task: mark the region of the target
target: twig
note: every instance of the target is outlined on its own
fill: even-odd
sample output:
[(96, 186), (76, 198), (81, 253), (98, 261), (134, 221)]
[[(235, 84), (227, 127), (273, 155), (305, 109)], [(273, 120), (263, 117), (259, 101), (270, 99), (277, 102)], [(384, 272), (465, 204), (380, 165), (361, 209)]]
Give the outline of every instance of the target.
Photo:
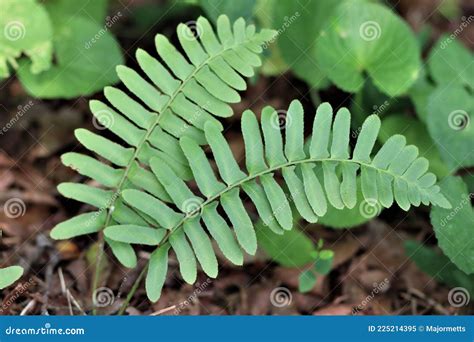
[(176, 309), (176, 305), (172, 305), (172, 306), (162, 309), (151, 314), (150, 316), (157, 316), (169, 311), (174, 310), (172, 309)]
[(21, 311), (20, 316), (24, 316), (25, 315), (34, 308), (36, 304), (36, 300), (34, 299), (28, 303), (25, 308)]

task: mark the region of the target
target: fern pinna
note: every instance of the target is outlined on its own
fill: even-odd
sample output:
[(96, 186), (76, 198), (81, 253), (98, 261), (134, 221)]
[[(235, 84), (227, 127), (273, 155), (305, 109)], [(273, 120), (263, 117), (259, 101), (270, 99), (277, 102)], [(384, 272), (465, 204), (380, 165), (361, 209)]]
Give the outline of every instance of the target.
[[(146, 282), (147, 295), (153, 301), (158, 300), (167, 274), (168, 256), (172, 249), (176, 255), (183, 280), (192, 284), (197, 278), (197, 261), (206, 274), (214, 278), (218, 272), (218, 264), (212, 243), (213, 239), (226, 258), (236, 265), (243, 264), (243, 251), (253, 255), (257, 249), (257, 241), (253, 223), (242, 200), (244, 193), (254, 205), (259, 216), (268, 228), (277, 233), (292, 229), (293, 219), (290, 202), (294, 204), (299, 214), (309, 222), (315, 222), (326, 213), (328, 205), (339, 209), (356, 206), (357, 180), (359, 176), (364, 198), (389, 208), (395, 201), (403, 210), (422, 204), (451, 207), (436, 184), (436, 178), (428, 169), (428, 160), (418, 156), (417, 147), (407, 146), (404, 136), (392, 136), (377, 152), (373, 152), (381, 122), (376, 115), (369, 116), (362, 126), (352, 156), (349, 152), (350, 114), (347, 109), (339, 110), (334, 119), (331, 106), (325, 103), (318, 107), (307, 145), (304, 140), (304, 111), (299, 101), (293, 101), (287, 111), (284, 138), (278, 123), (278, 113), (268, 106), (263, 110), (260, 125), (254, 113), (248, 110), (242, 115), (242, 134), (244, 139), (246, 173), (240, 169), (222, 133), (222, 126), (211, 114), (218, 115), (217, 102), (222, 109), (234, 100), (228, 86), (220, 93), (227, 72), (220, 74), (210, 66), (206, 70), (205, 81), (193, 78), (205, 55), (198, 59), (184, 43), (183, 47), (194, 66), (193, 71), (181, 67), (188, 64), (181, 55), (167, 65), (182, 82), (173, 79), (156, 60), (139, 52), (138, 59), (143, 69), (163, 94), (130, 69), (119, 68), (119, 74), (130, 91), (142, 99), (154, 114), (117, 89), (106, 89), (106, 96), (132, 123), (102, 103), (92, 102), (91, 109), (99, 120), (101, 110), (113, 114), (113, 123), (109, 128), (132, 147), (127, 148), (86, 130), (77, 130), (78, 139), (88, 148), (121, 168), (112, 168), (90, 157), (76, 154), (65, 154), (63, 162), (102, 184), (106, 190), (79, 184), (61, 184), (58, 189), (66, 196), (97, 207), (98, 211), (82, 214), (56, 226), (52, 232), (53, 238), (66, 238), (100, 231), (105, 227), (105, 237), (118, 259), (127, 266), (135, 267), (136, 259), (131, 243), (156, 247), (149, 260)], [(243, 20), (235, 22), (232, 34), (227, 18), (221, 17), (217, 23), (221, 49), (225, 41), (242, 41), (242, 32), (254, 38), (253, 29), (243, 30)], [(257, 49), (254, 41), (248, 46), (244, 44), (246, 53), (230, 50), (239, 61), (250, 62)], [(217, 168), (215, 173), (201, 145), (209, 144)], [(209, 56), (211, 49), (203, 41), (210, 28), (206, 20), (198, 20), (206, 28), (200, 38)], [(220, 61), (244, 75), (243, 67), (230, 63), (224, 52)], [(190, 121), (193, 111), (205, 109), (211, 100), (213, 105), (194, 121)], [(206, 100), (200, 96), (191, 98), (190, 87), (206, 94)], [(168, 50), (158, 48), (159, 54), (178, 53), (167, 44)], [(189, 180), (195, 181), (199, 193), (192, 192)], [(219, 80), (219, 87), (209, 85)], [(210, 32), (214, 44), (219, 42)]]

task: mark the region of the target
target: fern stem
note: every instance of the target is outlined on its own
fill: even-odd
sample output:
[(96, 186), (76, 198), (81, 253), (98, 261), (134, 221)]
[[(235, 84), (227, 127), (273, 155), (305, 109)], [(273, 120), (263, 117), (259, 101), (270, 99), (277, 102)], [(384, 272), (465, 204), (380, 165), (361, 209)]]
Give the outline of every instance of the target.
[[(105, 240), (103, 231), (100, 231), (99, 234), (98, 244), (97, 249), (96, 264), (93, 281), (92, 288), (93, 303), (94, 303), (96, 290), (99, 286), (99, 282), (100, 276), (101, 266), (105, 252), (104, 241)], [(93, 310), (92, 312), (94, 316), (97, 315), (97, 308), (94, 304)]]
[(135, 281), (132, 287), (120, 309), (118, 313), (118, 315), (123, 315), (129, 304), (131, 300), (137, 291), (140, 284), (148, 269), (148, 262), (143, 268), (139, 275)]

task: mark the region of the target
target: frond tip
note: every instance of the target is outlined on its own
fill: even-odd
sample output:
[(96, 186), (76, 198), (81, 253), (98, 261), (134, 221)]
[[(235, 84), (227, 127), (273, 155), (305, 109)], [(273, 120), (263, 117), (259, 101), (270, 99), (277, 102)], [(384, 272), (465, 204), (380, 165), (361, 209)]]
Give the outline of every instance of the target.
[[(204, 134), (217, 166), (217, 172), (214, 172), (202, 148), (191, 137), (182, 137), (179, 142), (199, 190), (199, 194), (195, 194), (162, 157), (153, 157), (150, 161), (151, 171), (169, 195), (172, 203), (167, 203), (142, 190), (131, 189), (123, 191), (122, 198), (126, 205), (147, 218), (151, 225), (130, 227), (118, 224), (106, 228), (105, 235), (110, 239), (125, 243), (138, 243), (157, 246), (153, 259), (153, 265), (163, 265), (168, 250), (174, 250), (180, 264), (180, 270), (184, 280), (192, 284), (196, 280), (197, 261), (211, 278), (217, 276), (217, 264), (211, 241), (212, 237), (224, 255), (234, 264), (242, 264), (243, 256), (241, 249), (250, 254), (256, 253), (257, 242), (253, 224), (242, 199), (243, 192), (250, 198), (262, 220), (276, 234), (293, 228), (293, 221), (289, 202), (293, 202), (300, 215), (310, 222), (315, 222), (326, 213), (328, 206), (353, 208), (356, 203), (356, 183), (359, 176), (364, 199), (377, 202), (385, 208), (396, 202), (405, 211), (412, 205), (431, 204), (446, 207), (451, 206), (435, 184), (436, 178), (428, 169), (428, 160), (419, 156), (416, 147), (408, 145), (402, 135), (392, 136), (377, 152), (373, 151), (380, 126), (380, 119), (375, 115), (369, 116), (363, 124), (351, 157), (349, 144), (350, 126), (350, 112), (346, 109), (339, 109), (333, 121), (333, 110), (327, 102), (317, 108), (308, 148), (305, 148), (303, 131), (304, 117), (303, 106), (297, 101), (293, 101), (287, 111), (284, 137), (282, 137), (277, 111), (267, 106), (262, 113), (262, 122), (259, 126), (256, 115), (247, 109), (242, 116), (242, 130), (246, 153), (246, 171), (241, 170), (218, 126), (212, 122), (204, 124)], [(149, 278), (160, 279), (156, 286), (162, 286), (163, 272), (150, 265)], [(161, 289), (151, 289), (153, 280), (147, 280), (150, 299), (157, 300)], [(216, 208), (221, 207), (233, 229), (228, 226), (227, 221)], [(283, 185), (276, 176), (281, 173), (283, 177)]]

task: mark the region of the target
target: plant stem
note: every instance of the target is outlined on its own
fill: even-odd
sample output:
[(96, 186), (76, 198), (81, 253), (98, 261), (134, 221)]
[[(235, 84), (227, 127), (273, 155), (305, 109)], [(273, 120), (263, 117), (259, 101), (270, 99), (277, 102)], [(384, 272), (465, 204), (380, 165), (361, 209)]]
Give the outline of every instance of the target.
[(123, 315), (140, 284), (147, 271), (148, 267), (148, 262), (143, 268), (141, 272), (135, 281), (130, 291), (120, 309), (118, 313), (118, 315)]
[(97, 308), (94, 303), (95, 298), (95, 293), (99, 285), (99, 282), (101, 270), (101, 266), (103, 258), (105, 253), (104, 242), (104, 235), (102, 230), (100, 233), (99, 231), (99, 236), (97, 249), (96, 264), (94, 276), (92, 286), (92, 298), (94, 306), (93, 309), (93, 315), (97, 315)]

